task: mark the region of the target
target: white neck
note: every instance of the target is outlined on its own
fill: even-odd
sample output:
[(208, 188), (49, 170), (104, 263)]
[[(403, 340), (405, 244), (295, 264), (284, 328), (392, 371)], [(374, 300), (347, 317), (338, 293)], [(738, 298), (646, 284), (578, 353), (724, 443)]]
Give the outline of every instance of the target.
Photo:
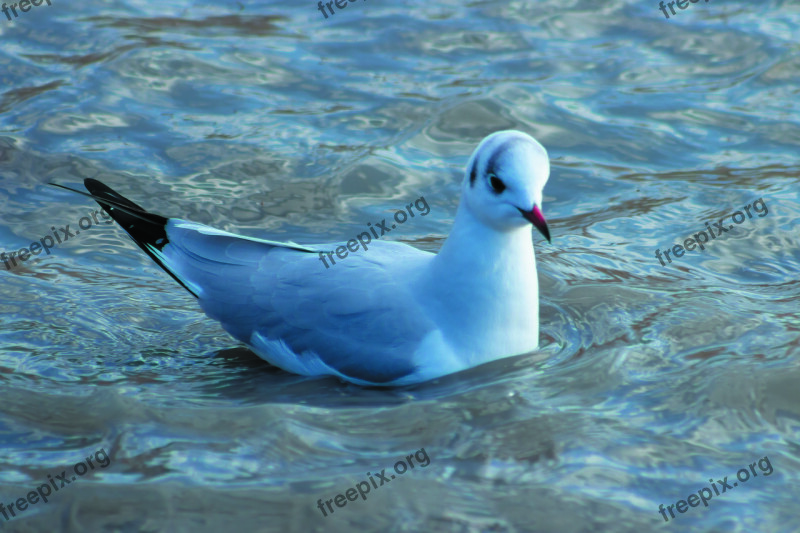
[(437, 256), (432, 259), (423, 281), (428, 301), (440, 315), (444, 337), (452, 341), (454, 350), (471, 364), (477, 364), (500, 357), (514, 355), (533, 350), (538, 346), (538, 284), (531, 226), (523, 226), (513, 231), (497, 231), (480, 222), (463, 202), (458, 209), (452, 231)]

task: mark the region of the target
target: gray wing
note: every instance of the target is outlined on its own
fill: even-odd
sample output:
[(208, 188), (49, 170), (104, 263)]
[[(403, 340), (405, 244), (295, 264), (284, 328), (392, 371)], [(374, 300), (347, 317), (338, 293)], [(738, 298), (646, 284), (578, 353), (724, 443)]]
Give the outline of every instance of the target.
[(281, 340), (295, 354), (314, 352), (327, 365), (344, 375), (371, 382), (382, 383), (394, 380), (415, 371), (412, 356), (423, 337), (435, 328), (409, 290), (404, 273), (413, 265), (420, 265), (434, 255), (400, 243), (375, 241), (366, 251), (361, 250), (326, 268), (319, 258), (319, 252), (331, 248), (313, 247), (248, 238), (178, 219), (169, 219), (166, 229), (169, 242), (162, 250), (164, 262), (180, 280), (195, 292), (203, 309), (237, 339), (249, 344), (255, 333), (269, 340)]

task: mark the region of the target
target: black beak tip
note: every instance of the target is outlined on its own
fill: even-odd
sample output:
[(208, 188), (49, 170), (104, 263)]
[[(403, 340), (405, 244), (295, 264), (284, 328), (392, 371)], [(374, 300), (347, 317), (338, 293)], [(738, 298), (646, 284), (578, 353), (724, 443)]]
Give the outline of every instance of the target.
[(550, 245), (551, 243), (551, 236), (545, 219), (539, 207), (535, 205), (531, 211), (526, 211), (520, 208), (518, 208), (524, 218), (533, 224), (541, 233)]

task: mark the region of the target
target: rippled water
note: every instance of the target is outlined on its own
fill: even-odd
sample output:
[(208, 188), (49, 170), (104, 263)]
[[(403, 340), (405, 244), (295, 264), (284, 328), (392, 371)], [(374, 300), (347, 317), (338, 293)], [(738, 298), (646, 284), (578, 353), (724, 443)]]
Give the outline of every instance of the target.
[[(0, 264), (0, 444), (0, 500), (6, 506), (103, 449), (111, 460), (1, 525), (10, 531), (224, 531), (393, 531), (524, 532), (667, 531), (786, 532), (800, 528), (798, 318), (798, 146), (800, 142), (800, 8), (796, 2), (715, 0), (695, 3), (666, 20), (655, 1), (356, 2), (325, 20), (313, 2), (51, 2), (8, 20), (0, 13), (0, 250), (17, 250), (69, 224), (73, 232), (96, 205), (45, 183), (79, 185), (85, 177), (97, 177), (153, 211), (261, 237), (310, 242), (345, 240), (385, 213), (424, 194), (431, 214), (404, 225), (394, 238), (436, 252), (453, 222), (465, 160), (484, 135), (508, 127), (530, 132), (551, 152), (552, 170), (543, 205), (554, 237), (552, 246), (536, 237), (541, 293), (542, 350), (406, 389), (381, 390), (289, 375), (261, 361), (200, 312), (195, 300), (156, 267), (114, 226), (99, 223), (56, 246), (42, 259), (7, 272)], [(707, 245), (661, 266), (656, 255), (760, 198), (768, 208)], [(423, 448), (429, 461), (324, 517), (316, 502), (334, 497)], [(665, 522), (659, 511), (725, 478), (732, 488)]]

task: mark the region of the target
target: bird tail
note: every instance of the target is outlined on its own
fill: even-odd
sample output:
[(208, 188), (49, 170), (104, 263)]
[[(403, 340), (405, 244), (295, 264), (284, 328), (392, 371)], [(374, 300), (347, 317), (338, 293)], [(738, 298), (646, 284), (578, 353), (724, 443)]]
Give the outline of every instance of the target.
[(129, 235), (136, 244), (157, 264), (183, 287), (194, 296), (199, 297), (162, 261), (163, 255), (162, 250), (169, 242), (166, 229), (169, 219), (160, 215), (149, 212), (137, 204), (126, 198), (98, 180), (86, 178), (84, 184), (89, 193), (84, 192), (54, 183), (50, 184), (94, 199), (108, 215), (112, 217)]

